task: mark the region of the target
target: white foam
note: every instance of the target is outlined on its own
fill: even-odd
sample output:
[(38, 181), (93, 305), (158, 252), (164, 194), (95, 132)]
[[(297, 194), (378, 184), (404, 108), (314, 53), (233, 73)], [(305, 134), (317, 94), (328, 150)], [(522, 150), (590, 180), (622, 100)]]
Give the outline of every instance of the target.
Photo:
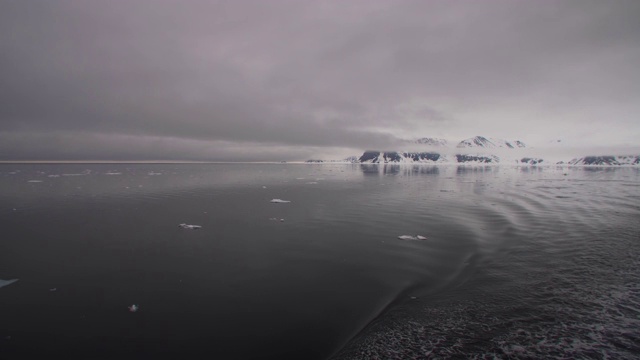
[(202, 226), (198, 225), (191, 225), (183, 223), (182, 223), (178, 225), (180, 227), (186, 229), (194, 230), (202, 228)]
[(274, 203), (290, 203), (291, 201), (279, 199), (273, 199), (269, 202)]
[(397, 237), (399, 238), (397, 239), (406, 240), (425, 240), (428, 238), (420, 235), (413, 236), (411, 235), (402, 235)]
[(0, 279), (0, 288), (4, 287), (5, 286), (9, 285), (17, 281), (18, 281), (18, 279), (4, 280)]

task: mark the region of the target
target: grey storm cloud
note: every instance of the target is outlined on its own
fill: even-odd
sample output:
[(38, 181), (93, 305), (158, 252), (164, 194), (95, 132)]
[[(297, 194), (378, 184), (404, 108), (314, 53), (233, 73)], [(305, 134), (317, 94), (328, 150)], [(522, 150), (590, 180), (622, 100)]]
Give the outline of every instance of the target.
[(236, 147), (245, 149), (243, 159), (262, 158), (264, 154), (307, 153), (323, 148), (359, 150), (375, 147), (389, 148), (409, 137), (432, 136), (460, 138), (476, 135), (503, 136), (537, 142), (568, 135), (598, 144), (633, 145), (640, 134), (640, 70), (640, 2), (636, 1), (308, 1), (168, 1), (164, 0), (64, 1), (0, 0), (0, 140), (4, 158), (58, 156), (155, 158), (159, 155), (199, 158), (198, 151), (207, 147), (206, 158), (227, 158)]

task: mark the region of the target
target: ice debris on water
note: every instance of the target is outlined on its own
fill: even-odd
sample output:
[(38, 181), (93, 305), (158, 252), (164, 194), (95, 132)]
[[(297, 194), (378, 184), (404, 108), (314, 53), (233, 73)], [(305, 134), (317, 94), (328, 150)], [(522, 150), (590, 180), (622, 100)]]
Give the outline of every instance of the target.
[(271, 218), (268, 220), (273, 221), (278, 221), (283, 222), (286, 220), (283, 218), (279, 218), (281, 219), (275, 218)]
[(33, 183), (40, 183), (43, 181), (41, 180), (29, 180), (26, 182)]
[(57, 288), (53, 287), (55, 288), (50, 288), (49, 290), (50, 292), (54, 292), (57, 291)]
[(413, 235), (402, 235), (397, 237), (402, 240), (425, 240), (428, 238), (420, 235), (411, 236)]
[(132, 305), (128, 307), (128, 308), (130, 312), (137, 312), (137, 311), (139, 308), (139, 306), (135, 304)]
[(274, 203), (290, 203), (291, 201), (279, 199), (273, 199), (269, 202)]
[(9, 285), (17, 281), (18, 281), (18, 279), (14, 279), (6, 280), (0, 279), (0, 288), (1, 288), (5, 286)]
[(192, 230), (199, 229), (203, 226), (197, 225), (191, 225), (184, 223), (182, 223), (178, 225), (178, 226), (184, 229), (188, 229)]

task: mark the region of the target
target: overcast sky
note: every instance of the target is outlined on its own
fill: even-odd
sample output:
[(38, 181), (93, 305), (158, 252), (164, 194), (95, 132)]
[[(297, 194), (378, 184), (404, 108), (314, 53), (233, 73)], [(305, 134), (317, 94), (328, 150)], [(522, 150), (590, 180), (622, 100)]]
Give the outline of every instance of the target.
[(640, 135), (640, 1), (539, 0), (535, 1), (442, 0), (402, 1), (274, 1), (54, 0), (0, 0), (0, 160), (34, 159), (294, 160), (359, 155), (364, 149), (393, 149), (401, 138), (440, 137), (455, 142), (476, 135), (521, 140), (538, 148), (559, 139), (569, 146), (595, 146), (638, 147)]

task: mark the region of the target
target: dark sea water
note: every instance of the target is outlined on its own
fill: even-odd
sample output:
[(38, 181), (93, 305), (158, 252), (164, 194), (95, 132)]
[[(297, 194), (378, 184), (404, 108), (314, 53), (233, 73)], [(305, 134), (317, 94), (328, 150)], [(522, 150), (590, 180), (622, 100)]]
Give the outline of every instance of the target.
[[(640, 358), (640, 170), (631, 168), (542, 168), (367, 165), (223, 164), (37, 164), (25, 165), (5, 164), (0, 168), (0, 280), (20, 279), (0, 289), (0, 359), (157, 359), (161, 358), (270, 359), (550, 358)], [(424, 235), (427, 240), (399, 240), (399, 235)], [(202, 225), (199, 231), (179, 228), (180, 223)], [(127, 310), (133, 304), (140, 305), (137, 313)], [(292, 201), (288, 203), (270, 203), (275, 198)]]

